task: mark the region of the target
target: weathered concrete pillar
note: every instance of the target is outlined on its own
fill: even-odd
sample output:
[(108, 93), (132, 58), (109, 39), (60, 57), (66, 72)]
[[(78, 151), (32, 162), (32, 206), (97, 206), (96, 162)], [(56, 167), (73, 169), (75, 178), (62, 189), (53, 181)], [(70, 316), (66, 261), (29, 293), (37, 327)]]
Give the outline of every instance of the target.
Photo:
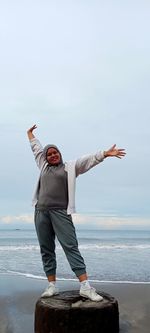
[(35, 314), (35, 333), (119, 333), (119, 317), (118, 302), (111, 296), (102, 292), (98, 292), (105, 298), (102, 302), (93, 302), (84, 298), (79, 295), (79, 291), (67, 291), (59, 293), (61, 294), (48, 298), (41, 298), (37, 301), (36, 305)]

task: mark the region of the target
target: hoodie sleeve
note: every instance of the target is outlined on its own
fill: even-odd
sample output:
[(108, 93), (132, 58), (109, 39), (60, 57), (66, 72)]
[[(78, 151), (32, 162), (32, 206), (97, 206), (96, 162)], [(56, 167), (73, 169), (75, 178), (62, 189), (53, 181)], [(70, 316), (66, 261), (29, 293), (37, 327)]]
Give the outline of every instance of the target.
[(46, 163), (46, 162), (43, 152), (43, 148), (39, 140), (35, 138), (31, 139), (30, 142), (31, 148), (35, 158), (35, 160), (37, 164), (37, 165), (39, 168), (40, 169), (42, 168), (44, 163)]
[(96, 154), (92, 155), (87, 155), (80, 157), (82, 158), (77, 159), (75, 164), (76, 176), (77, 176), (88, 171), (90, 169), (98, 164), (104, 160), (104, 152), (97, 152)]

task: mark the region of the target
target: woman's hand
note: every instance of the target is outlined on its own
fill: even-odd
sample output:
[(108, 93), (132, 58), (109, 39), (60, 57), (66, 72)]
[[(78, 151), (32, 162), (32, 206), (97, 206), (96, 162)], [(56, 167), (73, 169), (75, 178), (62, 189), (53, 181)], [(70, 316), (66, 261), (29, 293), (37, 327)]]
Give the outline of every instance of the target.
[(125, 150), (126, 149), (120, 149), (116, 148), (116, 144), (114, 144), (109, 150), (105, 151), (104, 150), (104, 155), (105, 159), (107, 157), (115, 157), (120, 158), (120, 159), (126, 155)]
[(36, 137), (33, 135), (33, 131), (38, 127), (35, 125), (32, 126), (32, 127), (27, 130), (27, 134), (29, 139), (30, 140)]

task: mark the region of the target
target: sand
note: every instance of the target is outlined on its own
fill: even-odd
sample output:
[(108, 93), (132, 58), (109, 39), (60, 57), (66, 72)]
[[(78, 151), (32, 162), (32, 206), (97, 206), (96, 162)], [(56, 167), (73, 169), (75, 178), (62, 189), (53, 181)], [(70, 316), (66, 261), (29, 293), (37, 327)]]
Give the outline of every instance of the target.
[[(0, 276), (0, 333), (34, 333), (34, 311), (36, 302), (47, 285), (47, 281), (29, 278), (23, 277), (25, 276), (9, 275), (4, 274)], [(97, 290), (101, 290), (112, 295), (118, 300), (120, 316), (120, 333), (150, 333), (150, 284), (106, 283), (91, 283)], [(56, 281), (60, 291), (66, 290), (79, 289), (79, 285), (78, 281)]]

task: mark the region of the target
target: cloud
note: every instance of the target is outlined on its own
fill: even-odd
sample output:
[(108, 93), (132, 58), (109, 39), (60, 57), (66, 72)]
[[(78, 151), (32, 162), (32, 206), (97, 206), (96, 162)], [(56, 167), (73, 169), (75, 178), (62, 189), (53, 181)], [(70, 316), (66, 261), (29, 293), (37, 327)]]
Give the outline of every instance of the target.
[(32, 224), (33, 222), (33, 214), (26, 214), (24, 215), (13, 216), (11, 215), (4, 216), (0, 218), (0, 222), (1, 222), (7, 225), (11, 224), (15, 224), (17, 222), (23, 222), (29, 224), (27, 223)]
[[(92, 229), (105, 229), (110, 230), (115, 229), (113, 230), (126, 229), (149, 229), (150, 227), (150, 219), (148, 218), (141, 218), (129, 216), (121, 217), (113, 215), (114, 216), (102, 216), (94, 215), (78, 214), (74, 214), (73, 217), (73, 221), (75, 225), (77, 228)], [(1, 216), (0, 221), (1, 225), (6, 226), (11, 226), (15, 227), (15, 224), (18, 228), (19, 223), (23, 227), (34, 224), (34, 219), (33, 214), (22, 214), (20, 215), (11, 215)]]
[(145, 228), (150, 228), (150, 219), (146, 218), (130, 217), (107, 216), (100, 216), (86, 215), (74, 214), (73, 219), (74, 223), (78, 226), (88, 227), (92, 228), (111, 229), (124, 229), (124, 228), (128, 229), (135, 228), (135, 229), (140, 228), (140, 229)]

